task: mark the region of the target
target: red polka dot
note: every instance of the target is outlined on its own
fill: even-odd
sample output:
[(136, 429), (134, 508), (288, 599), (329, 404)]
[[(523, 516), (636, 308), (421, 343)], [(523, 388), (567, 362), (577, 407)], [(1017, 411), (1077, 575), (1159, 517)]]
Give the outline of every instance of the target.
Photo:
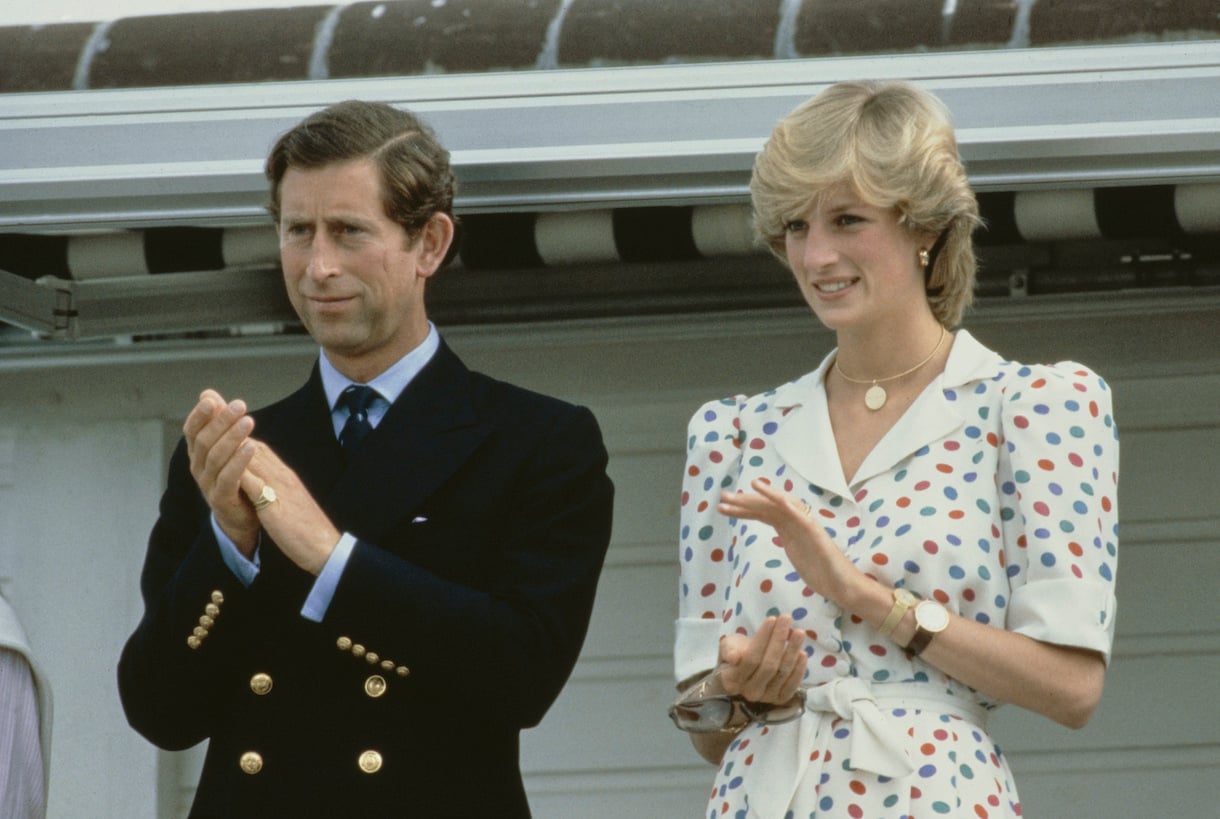
[(725, 558), (725, 553), (723, 549), (717, 548), (711, 552), (710, 558), (714, 562), (720, 562)]
[(984, 806), (976, 804), (974, 807), (974, 811), (976, 815), (982, 819), (987, 819), (989, 813)]
[(709, 453), (709, 460), (714, 463), (721, 463), (723, 460), (723, 454), (719, 451), (713, 451)]
[(697, 509), (698, 512), (705, 512), (710, 506), (709, 502), (705, 500), (698, 504)]
[(1111, 510), (1112, 506), (1111, 501), (1108, 496), (1103, 496), (1101, 500), (1101, 505), (1103, 509), (1107, 512)]
[(933, 592), (932, 596), (939, 602), (943, 604), (948, 604), (950, 601), (950, 597), (946, 592), (940, 589), (938, 589)]
[(1093, 401), (1089, 401), (1089, 411), (1092, 417), (1098, 417), (1100, 413), (1097, 403)]
[(1016, 415), (1013, 420), (1014, 426), (1020, 429), (1025, 429), (1029, 427), (1029, 419), (1022, 415)]
[(951, 451), (957, 451), (960, 447), (960, 442), (953, 440), (949, 440), (944, 443), (944, 449)]
[(872, 556), (872, 562), (877, 565), (886, 565), (889, 563), (889, 559), (888, 555), (881, 553), (877, 553)]
[(1039, 515), (1046, 516), (1050, 514), (1049, 506), (1043, 501), (1038, 501), (1033, 504), (1033, 508)]
[(919, 482), (914, 485), (914, 491), (923, 491), (929, 488), (931, 485), (930, 481), (925, 480)]
[(849, 784), (849, 788), (855, 793), (862, 796), (866, 791), (866, 787), (862, 781), (853, 779)]
[(1068, 543), (1068, 548), (1071, 553), (1076, 556), (1079, 557), (1083, 555), (1083, 547), (1078, 543), (1074, 541)]
[(936, 465), (936, 469), (940, 472), (944, 474), (949, 474), (954, 471), (952, 466), (948, 464), (941, 463)]
[(1040, 468), (1046, 471), (1053, 471), (1055, 467), (1054, 462), (1048, 459), (1039, 459), (1037, 463)]
[(758, 450), (765, 448), (766, 445), (764, 440), (759, 438), (755, 438), (750, 441), (749, 445), (751, 449)]
[(997, 447), (1000, 440), (998, 436), (994, 433), (989, 432), (986, 437), (987, 443), (993, 447)]
[(933, 732), (933, 736), (939, 741), (944, 741), (949, 738), (949, 734), (946, 730), (942, 729), (938, 729)]
[(880, 645), (874, 644), (869, 646), (870, 652), (876, 656), (881, 657), (887, 656), (888, 652), (886, 648)]
[(760, 590), (765, 593), (769, 593), (772, 589), (773, 585), (772, 580), (768, 579), (763, 581), (760, 585)]
[(688, 469), (688, 475), (692, 476), (696, 476), (700, 474), (699, 468), (695, 465), (691, 465)]
[(828, 668), (833, 667), (836, 663), (836, 658), (832, 655), (827, 655), (822, 658), (821, 663), (822, 666)]
[(701, 590), (701, 594), (703, 597), (707, 597), (715, 593), (717, 586), (713, 583), (708, 583), (703, 586)]
[(853, 803), (848, 806), (848, 815), (854, 819), (862, 819), (863, 815), (863, 811), (859, 805)]
[(923, 549), (927, 554), (934, 555), (938, 553), (940, 547), (934, 541), (928, 540), (923, 543)]
[(832, 511), (828, 509), (823, 508), (819, 510), (819, 514), (825, 518), (834, 519), (835, 515)]
[(910, 505), (911, 501), (910, 497), (902, 496), (896, 500), (896, 505), (901, 508), (906, 508)]
[(930, 756), (935, 754), (936, 750), (935, 744), (931, 743), (925, 743), (920, 746), (920, 752), (926, 756)]
[(1069, 462), (1074, 466), (1079, 468), (1079, 467), (1083, 466), (1084, 462), (1082, 458), (1076, 453), (1071, 453), (1068, 457)]
[(960, 510), (952, 510), (948, 513), (948, 517), (955, 520), (963, 518), (965, 515), (964, 511)]

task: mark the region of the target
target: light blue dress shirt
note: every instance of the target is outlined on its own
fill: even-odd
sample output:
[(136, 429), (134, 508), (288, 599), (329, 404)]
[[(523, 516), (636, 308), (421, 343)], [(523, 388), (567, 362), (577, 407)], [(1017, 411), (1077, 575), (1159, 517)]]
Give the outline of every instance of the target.
[[(439, 333), (429, 321), (429, 332), (422, 343), (368, 383), (381, 396), (371, 403), (368, 410), (369, 422), (375, 429), (391, 405), (432, 358), (439, 347)], [(356, 541), (354, 535), (344, 532), (316, 580), (301, 610), (302, 617), (320, 623), (328, 608)], [(319, 367), (323, 388), (329, 405), (332, 409), (332, 421), (336, 438), (346, 422), (349, 413), (346, 407), (336, 407), (341, 392), (354, 382), (343, 375), (331, 364), (324, 351), (320, 354)], [(260, 571), (259, 552), (256, 548), (253, 560), (247, 559), (221, 529), (212, 515), (212, 527), (221, 550), (222, 559), (244, 585), (249, 587)]]

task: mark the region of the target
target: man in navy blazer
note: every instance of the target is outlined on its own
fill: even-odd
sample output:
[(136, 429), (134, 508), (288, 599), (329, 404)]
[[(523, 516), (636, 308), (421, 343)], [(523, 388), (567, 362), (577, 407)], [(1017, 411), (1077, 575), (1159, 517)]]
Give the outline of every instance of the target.
[(348, 102), (315, 113), (279, 139), (266, 164), (287, 292), (302, 322), (323, 350), (309, 380), (295, 393), (258, 412), (206, 389), (185, 422), (149, 545), (141, 582), (146, 611), (118, 662), (121, 699), (131, 726), (161, 748), (180, 749), (210, 740), (190, 817), (528, 817), (518, 759), (519, 731), (538, 723), (568, 678), (583, 642), (610, 533), (612, 492), (600, 430), (590, 411), (469, 371), (440, 338), (424, 311), (424, 286), (452, 254), (454, 183), (446, 151), (411, 113), (378, 104)]

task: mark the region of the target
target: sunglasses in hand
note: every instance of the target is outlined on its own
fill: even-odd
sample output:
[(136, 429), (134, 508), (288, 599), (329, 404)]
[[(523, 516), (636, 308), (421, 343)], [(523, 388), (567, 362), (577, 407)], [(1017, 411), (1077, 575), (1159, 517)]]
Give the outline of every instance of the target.
[(736, 732), (749, 723), (776, 724), (792, 721), (800, 717), (805, 708), (805, 690), (800, 688), (788, 702), (777, 704), (752, 702), (738, 695), (722, 693), (718, 671), (713, 671), (683, 691), (668, 709), (668, 715), (679, 729), (693, 733)]

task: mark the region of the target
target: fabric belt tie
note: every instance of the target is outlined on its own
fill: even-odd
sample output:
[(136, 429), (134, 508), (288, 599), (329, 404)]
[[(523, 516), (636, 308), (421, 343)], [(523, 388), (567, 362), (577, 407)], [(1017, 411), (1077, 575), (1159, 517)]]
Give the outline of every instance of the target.
[(982, 727), (986, 721), (986, 711), (975, 703), (947, 693), (940, 686), (918, 683), (894, 683), (871, 685), (861, 678), (845, 677), (805, 689), (807, 710), (797, 721), (767, 726), (754, 725), (748, 729), (754, 756), (749, 796), (750, 818), (773, 819), (784, 816), (815, 752), (824, 760), (830, 740), (830, 723), (837, 718), (851, 721), (850, 768), (892, 778), (901, 778), (914, 772), (915, 767), (906, 751), (907, 735), (880, 707), (930, 710), (969, 717)]

